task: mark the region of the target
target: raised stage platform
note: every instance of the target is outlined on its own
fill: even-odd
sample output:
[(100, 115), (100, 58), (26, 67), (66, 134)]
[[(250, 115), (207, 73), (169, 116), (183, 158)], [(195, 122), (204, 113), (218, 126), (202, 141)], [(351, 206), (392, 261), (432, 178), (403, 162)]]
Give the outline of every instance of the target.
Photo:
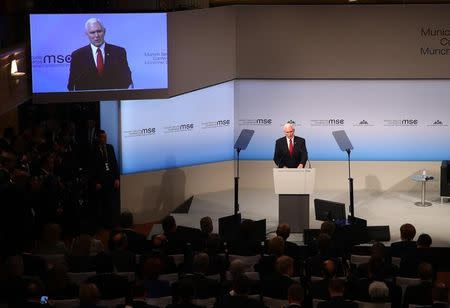
[[(441, 204), (439, 195), (431, 190), (426, 199), (432, 202), (432, 206), (426, 207), (415, 206), (415, 202), (420, 201), (420, 192), (416, 191), (404, 192), (387, 191), (381, 192), (355, 190), (355, 216), (366, 219), (369, 226), (390, 225), (391, 242), (399, 240), (400, 236), (399, 228), (401, 224), (408, 222), (416, 227), (417, 233), (416, 237), (421, 233), (427, 233), (431, 235), (434, 247), (450, 247), (450, 202)], [(213, 220), (215, 232), (218, 232), (218, 218), (233, 214), (234, 208), (234, 190), (226, 190), (217, 192), (195, 195), (188, 213), (184, 214), (174, 214), (178, 225), (200, 228), (198, 223), (203, 216), (210, 216)], [(267, 234), (274, 233), (278, 223), (278, 196), (274, 194), (272, 190), (258, 189), (241, 189), (239, 196), (241, 217), (255, 220), (267, 219)], [(346, 203), (346, 213), (348, 214), (349, 197), (348, 192), (336, 191), (322, 191), (310, 197), (310, 228), (319, 228), (322, 222), (315, 220), (313, 200), (317, 198)], [(301, 242), (302, 234), (293, 234), (291, 240)]]

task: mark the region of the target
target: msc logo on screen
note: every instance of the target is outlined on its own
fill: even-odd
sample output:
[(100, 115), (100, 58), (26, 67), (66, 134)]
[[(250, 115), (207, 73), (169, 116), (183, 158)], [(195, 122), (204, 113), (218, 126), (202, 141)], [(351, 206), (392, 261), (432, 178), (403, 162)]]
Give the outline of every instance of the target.
[(327, 126), (331, 127), (338, 126), (344, 126), (345, 122), (345, 120), (344, 119), (336, 118), (332, 118), (328, 119), (326, 119), (310, 120), (311, 126)]
[(404, 119), (403, 121), (402, 119), (402, 124), (405, 125), (416, 125), (418, 124), (418, 120), (414, 119)]
[(417, 126), (419, 123), (420, 122), (416, 119), (395, 119), (393, 120), (384, 120), (384, 126)]
[(329, 119), (328, 123), (331, 125), (344, 125), (344, 119)]
[(70, 63), (71, 61), (71, 55), (45, 55), (43, 58), (43, 63)]
[(143, 128), (142, 130), (141, 128), (141, 133), (144, 135), (148, 135), (155, 134), (156, 132), (156, 128)]
[(239, 125), (248, 126), (270, 126), (273, 124), (273, 120), (270, 118), (258, 118), (256, 119), (240, 119), (239, 121)]
[(63, 66), (67, 66), (70, 64), (71, 60), (71, 55), (57, 55), (49, 54), (51, 55), (47, 55), (41, 56), (43, 55), (32, 56), (32, 67), (50, 67)]
[(165, 131), (165, 133), (177, 133), (181, 132), (190, 131), (194, 129), (194, 124), (192, 123), (183, 123), (185, 124), (181, 124), (172, 126), (164, 127)]
[(131, 137), (140, 137), (144, 136), (155, 135), (156, 133), (156, 128), (143, 128), (141, 129), (127, 130), (123, 132), (123, 136), (126, 138)]
[(225, 120), (212, 121), (206, 122), (202, 122), (201, 124), (201, 128), (204, 129), (214, 128), (229, 127), (231, 124), (231, 120), (227, 119), (223, 119)]

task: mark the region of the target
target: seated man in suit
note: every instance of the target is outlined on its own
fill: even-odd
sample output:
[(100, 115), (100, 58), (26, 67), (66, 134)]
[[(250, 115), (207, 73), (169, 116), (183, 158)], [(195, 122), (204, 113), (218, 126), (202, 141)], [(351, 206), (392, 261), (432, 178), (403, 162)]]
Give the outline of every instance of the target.
[(400, 226), (400, 231), (401, 241), (392, 243), (390, 248), (391, 256), (396, 257), (404, 258), (416, 253), (415, 252), (417, 247), (415, 241), (413, 241), (416, 234), (416, 228), (411, 224), (407, 223)]
[(67, 87), (69, 91), (90, 90), (117, 89), (127, 89), (132, 85), (131, 72), (127, 60), (126, 52), (124, 48), (114, 45), (105, 42), (106, 29), (98, 18), (89, 18), (85, 24), (85, 32), (90, 42), (90, 44), (74, 51), (71, 55), (70, 73)]
[(284, 125), (283, 129), (285, 136), (276, 140), (274, 155), (273, 159), (276, 165), (280, 168), (286, 167), (289, 168), (304, 168), (305, 164), (308, 159), (308, 155), (306, 147), (305, 139), (294, 135), (295, 129), (293, 121), (290, 121)]
[(348, 308), (357, 308), (358, 304), (357, 303), (345, 300), (344, 296), (345, 286), (345, 282), (340, 279), (332, 279), (329, 285), (329, 289), (330, 299), (324, 302), (320, 302), (317, 307), (320, 308), (326, 308), (330, 307), (337, 308), (335, 307)]

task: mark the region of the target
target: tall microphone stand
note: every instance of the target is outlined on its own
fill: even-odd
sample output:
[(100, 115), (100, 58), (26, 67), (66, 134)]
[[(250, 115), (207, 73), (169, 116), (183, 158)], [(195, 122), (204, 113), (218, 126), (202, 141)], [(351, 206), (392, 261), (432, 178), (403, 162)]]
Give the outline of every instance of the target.
[(353, 183), (353, 179), (351, 176), (351, 168), (350, 166), (351, 162), (350, 157), (351, 151), (350, 149), (346, 149), (346, 151), (348, 155), (348, 176), (349, 186), (350, 202), (349, 209), (352, 221), (353, 219), (354, 221), (354, 196)]
[(239, 159), (239, 155), (241, 150), (240, 148), (236, 148), (237, 158), (237, 172), (235, 177), (234, 178), (234, 215), (237, 215), (239, 212), (239, 169), (239, 164), (240, 160)]

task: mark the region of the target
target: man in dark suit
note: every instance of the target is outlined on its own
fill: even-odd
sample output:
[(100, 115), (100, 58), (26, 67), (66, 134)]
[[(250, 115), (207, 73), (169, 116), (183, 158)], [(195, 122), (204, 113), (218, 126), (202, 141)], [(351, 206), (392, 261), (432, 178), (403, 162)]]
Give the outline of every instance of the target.
[(295, 131), (294, 123), (290, 121), (283, 126), (283, 129), (285, 136), (276, 140), (275, 150), (273, 159), (276, 165), (280, 168), (286, 167), (289, 168), (304, 168), (305, 164), (308, 159), (307, 149), (306, 148), (305, 139), (294, 135)]
[(330, 299), (326, 301), (319, 303), (317, 307), (320, 308), (357, 308), (358, 304), (354, 302), (348, 301), (344, 298), (345, 284), (344, 280), (338, 279), (330, 279), (329, 289)]
[(127, 89), (132, 85), (131, 72), (129, 68), (125, 49), (121, 47), (106, 43), (104, 39), (106, 30), (100, 20), (96, 18), (92, 18), (86, 21), (85, 28), (87, 37), (89, 38), (90, 44), (74, 51), (71, 55), (70, 73), (67, 87), (69, 91), (107, 89)]
[(96, 218), (103, 223), (106, 228), (111, 228), (115, 222), (116, 224), (120, 214), (120, 200), (119, 196), (120, 180), (120, 173), (113, 146), (107, 143), (107, 135), (105, 131), (100, 130), (98, 136), (98, 141), (97, 145), (93, 147), (90, 160), (90, 167), (89, 169), (91, 185), (93, 189), (93, 196), (92, 201), (95, 208), (95, 213)]

